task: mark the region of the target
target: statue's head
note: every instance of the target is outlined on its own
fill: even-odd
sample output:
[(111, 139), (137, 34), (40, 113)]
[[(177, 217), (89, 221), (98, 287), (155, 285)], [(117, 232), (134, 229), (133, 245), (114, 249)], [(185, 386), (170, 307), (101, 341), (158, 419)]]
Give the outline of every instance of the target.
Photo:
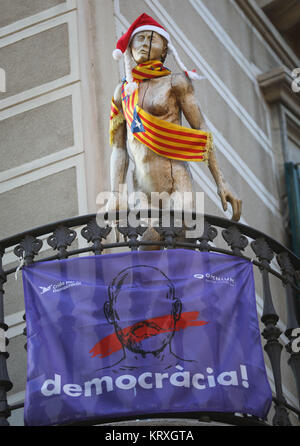
[[(159, 56), (154, 59), (156, 60), (160, 60), (161, 56), (165, 58), (167, 53), (168, 45), (170, 42), (170, 35), (162, 26), (151, 17), (144, 13), (136, 19), (128, 29), (126, 33), (118, 40), (116, 49), (113, 52), (113, 56), (116, 60), (120, 59), (127, 49), (132, 49), (133, 57), (137, 57), (140, 61), (141, 57), (144, 61), (153, 60), (151, 48)], [(139, 53), (143, 51), (138, 51), (143, 44), (145, 47), (143, 58)], [(147, 59), (145, 59), (147, 50), (148, 48)]]
[(166, 39), (158, 33), (154, 31), (144, 30), (134, 35), (131, 41), (129, 46), (131, 50), (132, 56), (137, 64), (143, 63), (149, 60), (159, 60), (164, 62), (166, 58), (168, 49), (168, 43)]
[(116, 48), (113, 52), (113, 57), (118, 61), (125, 55), (125, 67), (127, 84), (125, 90), (130, 96), (137, 87), (137, 83), (133, 81), (130, 52), (137, 65), (151, 60), (159, 60), (164, 62), (168, 51), (172, 53), (181, 70), (191, 79), (199, 79), (199, 77), (195, 72), (187, 70), (171, 41), (170, 36), (166, 29), (147, 14), (144, 13), (136, 19), (128, 29), (127, 32), (120, 37), (117, 43)]

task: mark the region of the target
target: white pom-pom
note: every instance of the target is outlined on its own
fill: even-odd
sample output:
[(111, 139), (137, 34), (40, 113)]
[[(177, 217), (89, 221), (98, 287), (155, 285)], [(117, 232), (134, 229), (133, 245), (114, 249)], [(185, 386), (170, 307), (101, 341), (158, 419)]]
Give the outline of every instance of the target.
[(121, 50), (119, 49), (115, 49), (112, 54), (114, 59), (116, 60), (120, 60), (122, 58), (123, 54)]
[(135, 82), (131, 82), (127, 84), (126, 83), (125, 89), (125, 93), (130, 96), (138, 87), (137, 83)]
[(204, 77), (197, 74), (196, 72), (192, 71), (188, 71), (186, 72), (188, 76), (191, 80), (199, 80), (204, 79)]

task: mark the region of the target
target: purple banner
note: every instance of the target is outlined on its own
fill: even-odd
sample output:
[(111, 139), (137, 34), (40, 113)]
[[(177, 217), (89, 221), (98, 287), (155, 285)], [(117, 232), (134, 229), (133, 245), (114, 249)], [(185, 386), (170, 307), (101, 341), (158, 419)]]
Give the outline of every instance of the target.
[(119, 253), (38, 263), (23, 268), (23, 275), (27, 328), (27, 382), (24, 414), (26, 425), (51, 425), (96, 419), (148, 414), (186, 412), (234, 412), (250, 414), (265, 419), (269, 410), (272, 396), (266, 373), (257, 316), (252, 264), (244, 259), (213, 253), (205, 253), (179, 249), (160, 251)]

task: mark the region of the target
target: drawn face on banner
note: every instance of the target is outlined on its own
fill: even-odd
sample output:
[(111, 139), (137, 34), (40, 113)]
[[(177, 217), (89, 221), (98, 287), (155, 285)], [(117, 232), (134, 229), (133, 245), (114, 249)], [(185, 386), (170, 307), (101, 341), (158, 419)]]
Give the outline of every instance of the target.
[(179, 250), (121, 253), (42, 262), (23, 268), (24, 289), (28, 335), (28, 365), (24, 416), (26, 425), (47, 425), (64, 424), (104, 418), (137, 417), (154, 413), (172, 413), (213, 410), (226, 413), (240, 412), (266, 418), (273, 397), (265, 370), (258, 323), (252, 263), (246, 260), (221, 254)]
[(160, 60), (164, 61), (166, 57), (167, 51), (167, 41), (161, 36), (158, 33), (150, 31), (142, 31), (133, 36), (130, 46), (133, 58), (138, 64), (143, 63), (149, 60)]
[(144, 356), (150, 353), (157, 355), (169, 344), (174, 334), (177, 322), (180, 318), (182, 306), (180, 300), (175, 297), (174, 288), (173, 284), (161, 271), (156, 268), (148, 266), (135, 266), (137, 267), (128, 268), (121, 272), (113, 281), (109, 289), (109, 301), (104, 304), (104, 311), (108, 322), (114, 325), (115, 331), (118, 338), (124, 348), (134, 353), (138, 353)]

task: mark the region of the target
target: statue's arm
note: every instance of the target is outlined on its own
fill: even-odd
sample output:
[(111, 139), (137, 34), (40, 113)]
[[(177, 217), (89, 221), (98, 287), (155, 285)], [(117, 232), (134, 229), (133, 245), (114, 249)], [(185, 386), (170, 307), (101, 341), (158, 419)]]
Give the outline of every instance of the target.
[[(127, 151), (126, 142), (127, 133), (126, 126), (126, 122), (124, 119), (118, 126), (118, 127), (114, 133), (112, 145), (112, 152), (110, 160), (110, 178), (111, 192), (113, 192), (115, 197), (117, 200), (117, 207), (119, 207), (119, 185), (125, 183), (128, 166), (128, 159), (129, 159)], [(122, 113), (121, 88), (121, 83), (116, 89), (114, 93), (114, 101), (117, 106), (120, 113)]]
[[(190, 80), (184, 75), (172, 75), (172, 86), (177, 98), (180, 107), (191, 128), (200, 130), (207, 131), (207, 127), (199, 106), (195, 97), (193, 86)], [(220, 197), (224, 211), (227, 211), (227, 202), (230, 202), (232, 207), (233, 213), (232, 220), (237, 221), (240, 219), (241, 213), (242, 202), (233, 195), (225, 181), (221, 170), (218, 164), (215, 152), (211, 150), (208, 161), (208, 166), (217, 186), (218, 194)]]

